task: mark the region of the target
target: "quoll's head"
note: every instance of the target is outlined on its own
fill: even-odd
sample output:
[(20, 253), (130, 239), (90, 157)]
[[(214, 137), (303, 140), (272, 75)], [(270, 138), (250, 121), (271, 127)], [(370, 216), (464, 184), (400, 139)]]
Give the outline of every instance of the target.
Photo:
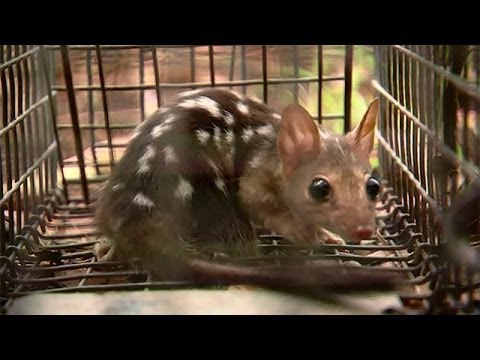
[(293, 214), (307, 225), (319, 226), (339, 235), (348, 243), (358, 244), (363, 240), (370, 239), (374, 231), (375, 217), (375, 204), (380, 191), (380, 182), (373, 175), (369, 160), (373, 148), (378, 110), (378, 102), (376, 98), (370, 105), (364, 116), (355, 129), (343, 136), (338, 136), (321, 129), (304, 108), (298, 105), (290, 105), (283, 111), (280, 129), (277, 140), (277, 147), (282, 163), (283, 173), (286, 179), (285, 200)]

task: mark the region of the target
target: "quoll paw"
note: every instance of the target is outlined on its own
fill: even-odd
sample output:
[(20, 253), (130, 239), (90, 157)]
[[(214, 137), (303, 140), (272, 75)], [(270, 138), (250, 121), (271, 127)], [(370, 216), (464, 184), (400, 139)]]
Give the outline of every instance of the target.
[(115, 247), (110, 240), (106, 238), (102, 238), (94, 247), (93, 252), (98, 261), (110, 261), (115, 260), (115, 254), (116, 256)]
[(345, 245), (346, 243), (341, 237), (327, 230), (323, 229), (315, 234), (318, 242), (325, 244), (328, 244)]

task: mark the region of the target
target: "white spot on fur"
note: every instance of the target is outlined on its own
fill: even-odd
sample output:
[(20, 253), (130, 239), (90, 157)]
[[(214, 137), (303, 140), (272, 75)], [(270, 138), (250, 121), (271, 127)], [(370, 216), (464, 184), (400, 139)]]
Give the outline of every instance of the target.
[(226, 111), (225, 112), (223, 117), (225, 122), (228, 126), (232, 126), (234, 124), (235, 120), (233, 116), (230, 112)]
[(281, 116), (279, 114), (275, 113), (271, 115), (273, 116), (273, 117), (278, 120), (281, 120)]
[(141, 164), (139, 161), (139, 165), (138, 168), (136, 172), (138, 174), (145, 174), (149, 172), (150, 172), (151, 168), (149, 163), (142, 162)]
[(243, 100), (244, 98), (244, 96), (238, 92), (234, 90), (231, 90), (230, 93), (234, 95), (236, 97), (237, 97), (238, 100)]
[(202, 89), (193, 89), (195, 90), (190, 90), (182, 92), (181, 92), (178, 94), (177, 95), (178, 98), (182, 98), (198, 94), (198, 93), (202, 92)]
[(245, 115), (248, 115), (249, 113), (249, 109), (247, 105), (242, 102), (241, 102), (237, 104), (237, 107), (238, 111)]
[(273, 126), (270, 124), (262, 126), (261, 126), (257, 128), (255, 130), (258, 135), (262, 136), (271, 137), (275, 137), (275, 134)]
[(193, 191), (193, 187), (189, 181), (180, 176), (179, 178), (179, 182), (175, 191), (175, 196), (183, 201), (185, 201), (191, 199)]
[(162, 125), (167, 126), (167, 125), (171, 125), (175, 120), (175, 116), (172, 114), (170, 114), (162, 123)]
[(263, 155), (264, 154), (260, 153), (256, 155), (249, 161), (249, 165), (253, 168), (257, 168), (262, 166), (263, 164)]
[(221, 112), (219, 106), (217, 102), (205, 96), (201, 96), (197, 98), (189, 99), (185, 100), (178, 104), (179, 107), (190, 109), (194, 109), (196, 108), (205, 110), (209, 112), (213, 117), (220, 118), (221, 116)]
[(241, 136), (245, 143), (249, 142), (253, 136), (254, 134), (254, 130), (251, 128), (249, 127), (244, 129)]
[(151, 208), (154, 206), (154, 202), (149, 198), (143, 194), (139, 193), (137, 194), (136, 194), (133, 200), (133, 203), (139, 206), (144, 207)]
[(200, 129), (199, 129), (197, 130), (196, 131), (196, 135), (199, 142), (203, 145), (205, 145), (208, 141), (210, 138), (210, 134), (208, 131)]
[(138, 166), (137, 173), (142, 174), (144, 174), (150, 171), (151, 167), (150, 165), (150, 161), (154, 158), (156, 153), (155, 148), (151, 145), (147, 145), (143, 154), (138, 161)]
[(132, 135), (128, 140), (128, 142), (131, 142), (138, 137), (141, 133), (141, 132), (135, 130)]
[(146, 146), (145, 151), (143, 157), (148, 160), (150, 160), (154, 158), (156, 152), (154, 146), (152, 145), (147, 145), (147, 148)]
[(232, 130), (227, 130), (225, 133), (225, 139), (227, 143), (228, 144), (233, 146), (234, 138), (234, 134)]
[(339, 149), (343, 156), (345, 156), (345, 154), (344, 150), (341, 145), (338, 138), (335, 138), (336, 145), (338, 149)]
[(256, 103), (260, 104), (264, 104), (264, 102), (255, 96), (251, 97), (251, 100)]
[(151, 136), (154, 138), (158, 138), (160, 137), (171, 129), (171, 125), (169, 124), (161, 123), (163, 124), (158, 125), (153, 128), (151, 132)]
[(214, 127), (214, 141), (217, 146), (218, 149), (220, 150), (222, 146), (221, 135), (221, 129), (219, 127), (215, 126)]
[(178, 157), (177, 156), (174, 150), (171, 146), (166, 146), (166, 147), (162, 149), (162, 151), (164, 155), (166, 164), (175, 163), (179, 163)]
[(216, 187), (220, 190), (226, 195), (227, 195), (227, 192), (226, 185), (223, 179), (219, 177), (217, 177), (214, 182)]
[(126, 186), (122, 183), (118, 183), (112, 186), (112, 191), (119, 191), (124, 189), (125, 187)]
[(138, 132), (134, 131), (127, 141), (128, 142), (130, 143), (131, 142), (137, 138), (139, 134)]

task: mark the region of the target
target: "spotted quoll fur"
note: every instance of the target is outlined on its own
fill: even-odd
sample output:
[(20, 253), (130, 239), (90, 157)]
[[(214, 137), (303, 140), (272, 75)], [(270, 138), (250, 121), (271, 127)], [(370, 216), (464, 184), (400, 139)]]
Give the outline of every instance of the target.
[[(104, 259), (123, 258), (141, 258), (151, 274), (194, 249), (202, 253), (216, 251), (234, 255), (254, 254), (256, 249), (255, 235), (252, 224), (269, 229), (300, 245), (309, 246), (325, 240), (336, 239), (334, 233), (354, 242), (350, 234), (353, 228), (373, 225), (374, 199), (368, 197), (365, 187), (371, 173), (368, 156), (372, 148), (377, 106), (375, 102), (355, 130), (345, 136), (340, 137), (321, 129), (305, 110), (296, 104), (288, 106), (281, 116), (257, 99), (245, 97), (235, 92), (216, 89), (205, 89), (182, 93), (175, 102), (162, 107), (136, 128), (126, 153), (114, 169), (99, 199), (96, 219), (100, 229), (109, 240), (107, 245), (97, 247), (97, 256)], [(321, 178), (328, 182), (331, 193), (320, 201), (312, 199), (308, 189), (315, 178)]]

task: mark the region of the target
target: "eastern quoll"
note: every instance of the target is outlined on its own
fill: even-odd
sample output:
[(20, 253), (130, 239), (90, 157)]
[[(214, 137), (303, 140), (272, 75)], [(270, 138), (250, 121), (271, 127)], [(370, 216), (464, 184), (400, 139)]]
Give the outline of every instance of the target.
[(374, 227), (375, 201), (379, 192), (379, 183), (372, 175), (369, 156), (373, 147), (378, 101), (374, 100), (356, 128), (344, 136), (338, 136), (320, 127), (302, 106), (288, 105), (281, 116), (257, 99), (243, 96), (235, 92), (217, 89), (192, 90), (181, 94), (175, 102), (163, 106), (137, 127), (124, 155), (114, 169), (99, 201), (96, 220), (102, 232), (110, 241), (95, 248), (100, 259), (140, 258), (152, 278), (159, 278), (167, 274), (170, 278), (178, 273), (180, 259), (188, 258), (189, 250), (194, 249), (203, 254), (216, 251), (232, 255), (254, 255), (256, 250), (256, 239), (253, 224), (271, 230), (297, 245), (312, 246), (318, 243), (339, 241), (338, 235), (348, 243), (358, 244), (361, 240), (370, 238)]

